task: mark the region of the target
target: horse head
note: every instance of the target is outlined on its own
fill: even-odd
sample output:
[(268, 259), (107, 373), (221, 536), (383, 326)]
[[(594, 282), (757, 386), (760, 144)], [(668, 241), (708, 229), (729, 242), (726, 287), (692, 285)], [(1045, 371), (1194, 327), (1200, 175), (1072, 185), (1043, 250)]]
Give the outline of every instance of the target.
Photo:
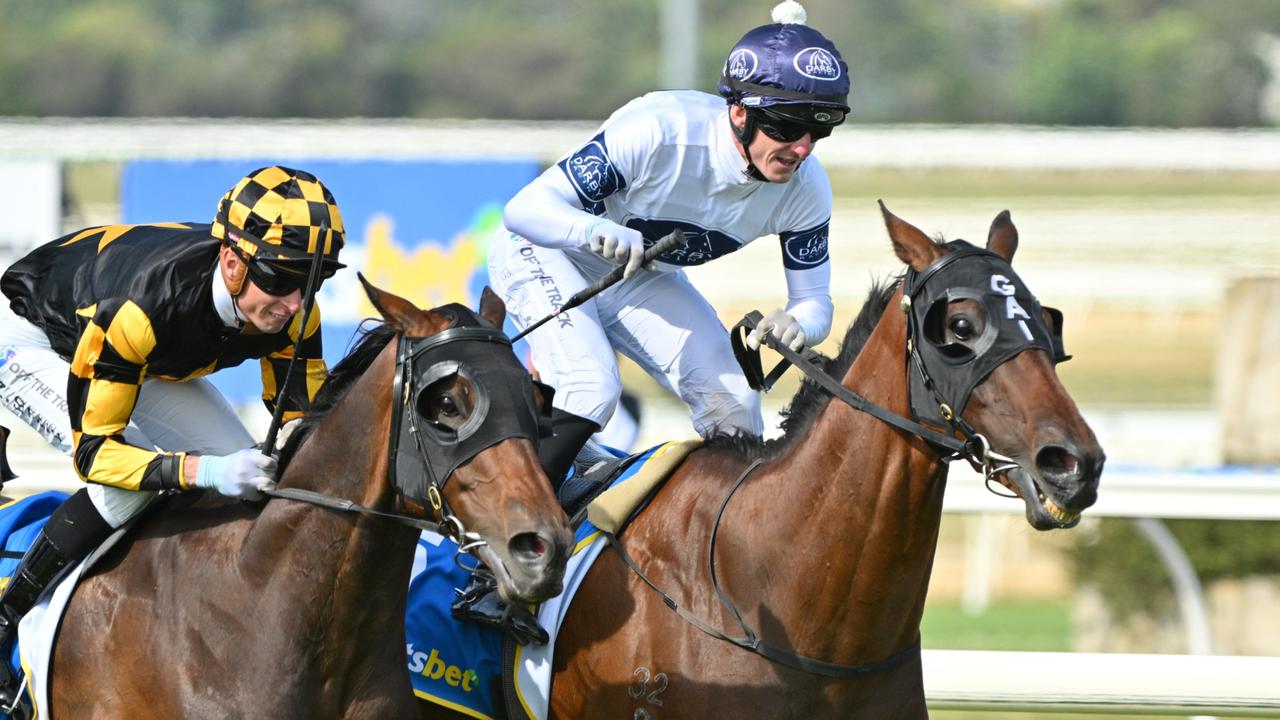
[(404, 299), (374, 287), (360, 277), (369, 298), (387, 324), (398, 332), (397, 361), (390, 412), (391, 440), (387, 472), (403, 506), (435, 517), (465, 551), (475, 554), (495, 575), (502, 598), (509, 603), (542, 601), (559, 593), (572, 540), (563, 512), (540, 465), (535, 446), (551, 402), (550, 389), (535, 382), (519, 362), (501, 329), (506, 311), (502, 301), (486, 287), (478, 314), (458, 304), (423, 311)]
[(998, 480), (1023, 500), (1029, 524), (1041, 530), (1077, 525), (1081, 512), (1094, 503), (1105, 456), (1094, 435), (1056, 375), (1055, 364), (1066, 359), (1061, 340), (1061, 312), (1041, 306), (1010, 265), (1018, 245), (1018, 232), (1006, 210), (992, 222), (985, 249), (958, 240), (942, 245), (880, 205), (897, 256), (910, 267), (904, 278), (902, 309), (907, 314), (911, 409), (917, 419), (953, 429), (977, 449), (970, 457), (990, 477)]

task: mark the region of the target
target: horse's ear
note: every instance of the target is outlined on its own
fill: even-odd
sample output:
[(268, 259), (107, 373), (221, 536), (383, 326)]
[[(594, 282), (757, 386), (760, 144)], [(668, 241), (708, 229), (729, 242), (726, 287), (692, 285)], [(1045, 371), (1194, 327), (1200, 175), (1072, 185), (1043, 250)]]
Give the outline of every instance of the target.
[(922, 271), (943, 253), (943, 249), (916, 227), (896, 216), (888, 210), (882, 200), (878, 202), (897, 257), (917, 271)]
[(485, 286), (482, 292), (479, 309), (479, 314), (498, 328), (502, 329), (506, 314), (505, 304), (499, 296), (491, 290), (489, 286)]
[(356, 273), (370, 301), (388, 325), (401, 332), (409, 332), (410, 328), (416, 325), (426, 313), (407, 300), (389, 292), (384, 291), (372, 285), (361, 273)]
[(1018, 232), (1013, 222), (1009, 210), (1004, 210), (994, 219), (989, 232), (987, 243), (987, 248), (1004, 258), (1007, 262), (1011, 262), (1018, 246)]

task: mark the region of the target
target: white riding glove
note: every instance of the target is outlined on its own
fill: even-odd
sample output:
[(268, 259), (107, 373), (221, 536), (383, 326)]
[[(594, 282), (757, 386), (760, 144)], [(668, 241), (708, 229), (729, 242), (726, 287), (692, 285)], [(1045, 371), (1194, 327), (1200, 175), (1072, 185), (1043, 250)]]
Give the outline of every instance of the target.
[(640, 268), (644, 253), (644, 238), (640, 232), (607, 220), (598, 222), (590, 228), (588, 245), (591, 250), (608, 260), (625, 266), (623, 277), (628, 279)]
[(250, 448), (225, 456), (200, 456), (195, 486), (214, 489), (223, 495), (250, 500), (261, 500), (261, 491), (275, 489), (276, 458), (261, 453), (257, 448)]
[(759, 349), (762, 339), (766, 333), (771, 334), (783, 344), (797, 353), (804, 348), (806, 339), (805, 333), (796, 319), (785, 311), (781, 309), (776, 309), (764, 317), (746, 339), (747, 345), (754, 350)]

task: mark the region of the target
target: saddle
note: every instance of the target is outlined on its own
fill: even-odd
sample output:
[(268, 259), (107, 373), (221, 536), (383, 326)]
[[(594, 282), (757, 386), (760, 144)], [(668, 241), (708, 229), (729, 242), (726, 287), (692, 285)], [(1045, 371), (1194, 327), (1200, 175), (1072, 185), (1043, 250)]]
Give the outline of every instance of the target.
[(577, 527), (585, 517), (585, 511), (589, 503), (610, 486), (612, 482), (645, 453), (627, 455), (602, 445), (594, 440), (588, 440), (576, 457), (570, 474), (557, 491), (557, 497), (569, 518), (571, 527)]

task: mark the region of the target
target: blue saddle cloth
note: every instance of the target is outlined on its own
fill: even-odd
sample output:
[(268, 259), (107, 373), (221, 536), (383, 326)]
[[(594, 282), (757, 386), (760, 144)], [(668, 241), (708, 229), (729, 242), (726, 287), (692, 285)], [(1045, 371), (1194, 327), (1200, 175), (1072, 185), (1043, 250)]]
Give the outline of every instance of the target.
[[(0, 539), (4, 540), (0, 553), (0, 589), (6, 588), (16, 570), (22, 556), (31, 545), (52, 514), (70, 495), (56, 491), (47, 491), (0, 506)], [(7, 657), (11, 670), (16, 674), (21, 674), (18, 646), (15, 641), (12, 648), (0, 650), (8, 650)]]
[[(495, 629), (454, 620), (450, 609), (457, 589), (465, 587), (470, 575), (454, 563), (457, 544), (434, 533), (424, 532), (419, 539), (410, 584), (406, 620), (407, 660), (415, 695), (475, 718), (490, 719), (500, 716), (496, 708), (502, 707), (501, 688), (503, 674), (502, 659), (504, 633)], [(587, 546), (599, 530), (585, 519), (575, 530), (575, 554)], [(610, 486), (616, 485), (637, 472), (660, 445), (641, 454)], [(555, 636), (556, 628), (547, 627), (548, 632)]]

